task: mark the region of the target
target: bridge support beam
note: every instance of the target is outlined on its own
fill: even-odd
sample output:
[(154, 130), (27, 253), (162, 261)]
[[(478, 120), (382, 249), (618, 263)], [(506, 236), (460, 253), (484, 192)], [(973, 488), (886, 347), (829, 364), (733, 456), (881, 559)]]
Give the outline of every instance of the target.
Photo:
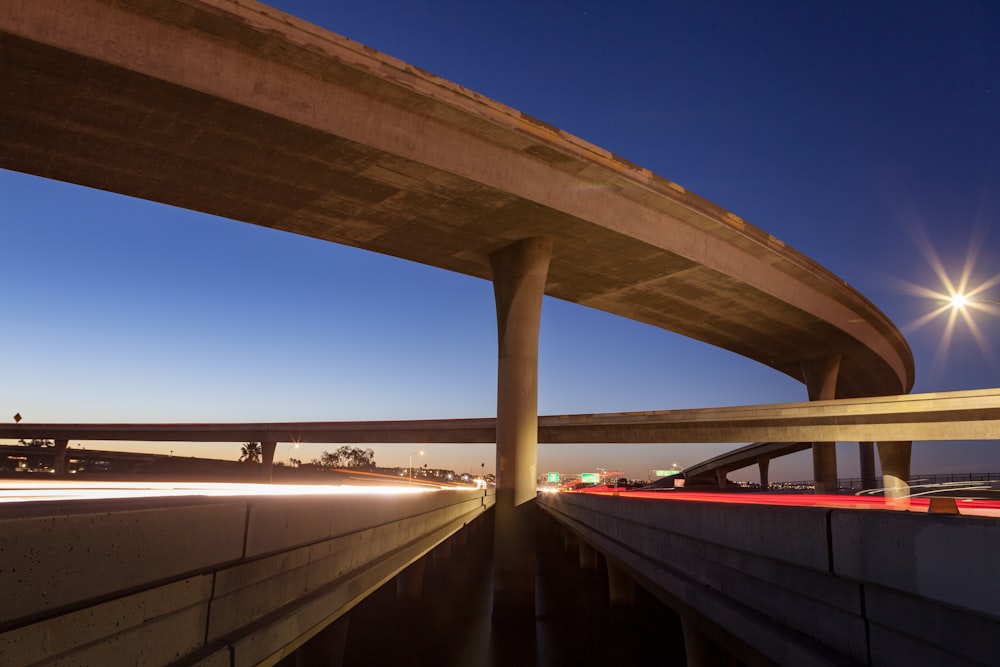
[(635, 604), (636, 592), (636, 583), (627, 572), (611, 560), (606, 558), (606, 564), (609, 588), (609, 602), (613, 610), (630, 607)]
[(588, 543), (580, 540), (578, 544), (579, 564), (581, 570), (588, 571), (596, 571), (598, 567), (598, 553), (594, 547)]
[(681, 616), (687, 667), (727, 667), (735, 664), (735, 660), (711, 637), (705, 632), (702, 622), (690, 614), (682, 613)]
[(397, 575), (396, 579), (397, 589), (397, 600), (414, 600), (418, 599), (422, 596), (426, 567), (426, 557), (422, 557)]
[(769, 489), (769, 468), (770, 458), (765, 457), (761, 457), (757, 460), (760, 480), (760, 491), (766, 491)]
[(55, 475), (60, 476), (67, 473), (66, 459), (66, 455), (68, 444), (68, 440), (64, 439), (58, 439), (54, 441), (55, 450), (53, 460), (53, 471)]
[(332, 623), (296, 651), (294, 655), (294, 667), (341, 667), (344, 663), (344, 657), (349, 628), (349, 614), (345, 614)]
[[(841, 359), (839, 354), (825, 359), (803, 362), (802, 370), (810, 401), (835, 399), (837, 383)], [(836, 442), (813, 442), (813, 463), (815, 487), (816, 493), (834, 493), (837, 488)]]
[(534, 615), (535, 535), (538, 413), (537, 407), (538, 343), (542, 302), (553, 245), (550, 239), (533, 238), (522, 240), (493, 253), (490, 257), (498, 324), (498, 372), (496, 442), (497, 488), (496, 492), (493, 617), (521, 616), (528, 612)]
[(909, 484), (912, 442), (908, 441), (887, 441), (878, 443), (878, 453), (883, 475), (883, 482), (884, 492), (887, 497), (903, 497), (909, 495)]
[(876, 487), (875, 451), (873, 442), (859, 442), (860, 475), (862, 480), (862, 485), (863, 489), (872, 489)]
[(273, 465), (277, 442), (261, 442), (262, 463), (261, 474), (263, 480), (270, 482), (273, 477)]

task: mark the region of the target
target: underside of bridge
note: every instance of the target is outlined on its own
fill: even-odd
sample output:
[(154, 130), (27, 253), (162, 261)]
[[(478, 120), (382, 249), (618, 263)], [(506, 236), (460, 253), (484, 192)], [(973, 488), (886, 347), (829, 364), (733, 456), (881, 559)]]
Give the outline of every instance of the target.
[(911, 355), (903, 337), (878, 309), (831, 273), (757, 228), (679, 186), (541, 122), (411, 66), (261, 5), (235, 5), (219, 0), (158, 0), (131, 4), (42, 0), (0, 6), (0, 167), (84, 185), (371, 250), (490, 280), (490, 257), (498, 250), (528, 238), (549, 237), (554, 245), (544, 293), (668, 329), (740, 353), (803, 381), (803, 363), (840, 355), (837, 397), (905, 394), (914, 381)]

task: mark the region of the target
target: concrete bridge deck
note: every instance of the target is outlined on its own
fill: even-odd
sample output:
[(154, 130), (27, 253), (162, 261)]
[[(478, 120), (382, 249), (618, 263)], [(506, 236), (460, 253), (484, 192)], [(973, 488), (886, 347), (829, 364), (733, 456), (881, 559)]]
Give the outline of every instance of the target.
[[(821, 440), (838, 441), (931, 440), (1000, 440), (1000, 388), (794, 403), (651, 411), (538, 416), (538, 442), (551, 444), (676, 443), (743, 443), (754, 440), (784, 442)], [(200, 442), (401, 443), (496, 443), (496, 418), (338, 422), (101, 424), (97, 423), (0, 423), (0, 438), (23, 439)], [(732, 454), (739, 462), (749, 464), (753, 451)]]
[(391, 255), (491, 280), (490, 255), (523, 239), (547, 238), (554, 249), (543, 283), (546, 294), (668, 329), (747, 356), (800, 380), (818, 360), (841, 357), (835, 397), (907, 393), (913, 384), (913, 357), (901, 333), (873, 304), (824, 268), (739, 217), (661, 177), (531, 117), (357, 43), (250, 0), (154, 0), (113, 4), (102, 0), (37, 0), (2, 3), (0, 12), (0, 167), (129, 195)]

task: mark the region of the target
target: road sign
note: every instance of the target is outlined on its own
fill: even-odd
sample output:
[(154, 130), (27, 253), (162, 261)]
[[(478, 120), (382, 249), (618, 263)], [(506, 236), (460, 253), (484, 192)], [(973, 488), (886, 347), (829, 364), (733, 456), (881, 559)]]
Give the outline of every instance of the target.
[(552, 483), (557, 483), (560, 481), (560, 477), (559, 473), (555, 472), (548, 472), (547, 475), (547, 482)]

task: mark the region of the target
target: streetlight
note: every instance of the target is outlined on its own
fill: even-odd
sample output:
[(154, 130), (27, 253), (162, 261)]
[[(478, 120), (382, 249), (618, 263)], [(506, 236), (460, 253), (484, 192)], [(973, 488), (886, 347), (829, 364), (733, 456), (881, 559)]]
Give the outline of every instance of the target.
[(411, 452), (409, 455), (408, 474), (409, 472), (409, 484), (412, 484), (413, 475), (412, 474), (413, 470), (412, 465), (412, 457), (415, 455), (421, 456), (425, 455), (425, 451), (421, 450), (417, 452)]

